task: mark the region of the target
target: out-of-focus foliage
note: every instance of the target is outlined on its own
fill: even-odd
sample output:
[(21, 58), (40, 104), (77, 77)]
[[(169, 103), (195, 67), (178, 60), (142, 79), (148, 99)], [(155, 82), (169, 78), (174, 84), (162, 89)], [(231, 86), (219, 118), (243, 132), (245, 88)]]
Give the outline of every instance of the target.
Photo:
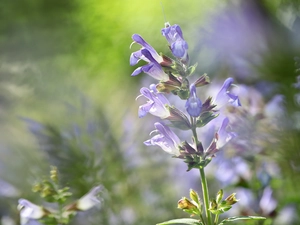
[[(129, 78), (133, 69), (129, 65), (131, 34), (140, 33), (159, 51), (167, 52), (168, 48), (160, 32), (164, 22), (160, 1), (150, 1), (128, 0), (121, 1), (91, 0), (38, 0), (18, 1), (2, 0), (0, 6), (0, 161), (0, 217), (4, 221), (11, 219), (14, 223), (18, 222), (17, 199), (21, 197), (29, 199), (37, 204), (42, 200), (31, 192), (31, 186), (48, 172), (50, 165), (57, 165), (63, 178), (61, 182), (71, 187), (78, 197), (85, 193), (94, 185), (100, 183), (105, 187), (104, 201), (100, 209), (94, 209), (88, 214), (82, 213), (76, 218), (77, 224), (153, 224), (176, 216), (179, 212), (176, 208), (176, 200), (188, 192), (190, 185), (199, 190), (197, 175), (180, 171), (185, 169), (183, 163), (169, 158), (158, 150), (145, 148), (142, 143), (153, 128), (150, 120), (146, 117), (141, 122), (137, 117), (137, 105), (134, 100), (138, 92), (138, 83), (141, 78)], [(237, 23), (228, 33), (213, 25), (223, 20), (222, 14), (232, 2), (193, 0), (184, 1), (178, 0), (172, 1), (162, 0), (166, 19), (172, 23), (180, 24), (194, 59), (199, 58), (199, 73), (209, 72), (215, 78), (234, 76), (241, 83), (245, 83), (259, 90), (263, 94), (264, 102), (268, 102), (276, 93), (284, 94), (287, 105), (287, 118), (300, 110), (293, 97), (296, 91), (290, 87), (296, 80), (296, 76), (293, 58), (299, 53), (299, 19), (296, 15), (299, 6), (298, 1), (251, 1), (259, 8), (254, 8), (249, 15), (256, 15), (261, 26), (252, 37), (255, 21), (251, 16), (246, 20), (238, 19), (242, 24)], [(281, 178), (272, 185), (278, 197), (279, 208), (290, 203), (299, 205), (299, 197), (297, 193), (299, 188), (299, 129), (289, 125), (284, 133), (279, 134), (281, 140), (276, 149), (269, 150), (267, 157), (274, 159), (281, 169)], [(220, 45), (226, 34), (236, 34), (233, 45)], [(215, 29), (209, 43), (202, 42), (204, 36)], [(211, 52), (218, 51), (211, 46), (221, 47), (222, 54), (215, 58)], [(247, 5), (244, 11), (236, 12), (237, 18), (247, 14)], [(240, 42), (245, 36), (238, 36), (239, 31), (248, 35), (245, 42)], [(274, 88), (268, 89), (264, 80), (274, 84)], [(268, 44), (260, 49), (261, 41)], [(212, 24), (213, 18), (218, 18)], [(249, 25), (243, 26), (248, 21)]]

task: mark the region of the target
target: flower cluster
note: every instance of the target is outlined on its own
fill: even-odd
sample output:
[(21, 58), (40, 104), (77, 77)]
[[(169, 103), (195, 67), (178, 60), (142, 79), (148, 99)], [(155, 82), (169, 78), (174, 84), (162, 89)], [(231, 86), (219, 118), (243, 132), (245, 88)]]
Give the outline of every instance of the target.
[[(141, 49), (132, 53), (130, 57), (130, 65), (134, 66), (141, 60), (148, 64), (138, 67), (132, 74), (133, 77), (143, 72), (158, 80), (158, 84), (151, 84), (149, 88), (143, 86), (140, 90), (141, 95), (147, 99), (146, 103), (140, 106), (138, 112), (139, 117), (143, 117), (149, 113), (164, 121), (154, 123), (156, 129), (151, 133), (156, 133), (153, 137), (143, 143), (148, 146), (156, 145), (175, 157), (183, 159), (188, 164), (188, 170), (201, 166), (205, 167), (219, 150), (223, 146), (237, 134), (228, 131), (229, 124), (229, 120), (225, 117), (220, 127), (216, 132), (210, 145), (204, 147), (197, 137), (197, 128), (203, 127), (218, 116), (222, 107), (228, 103), (237, 106), (241, 106), (238, 96), (231, 92), (231, 87), (233, 83), (233, 78), (226, 79), (220, 90), (215, 97), (208, 96), (204, 101), (200, 99), (197, 94), (197, 88), (201, 87), (210, 83), (209, 77), (205, 74), (199, 77), (193, 82), (190, 81), (197, 65), (189, 65), (188, 45), (183, 36), (182, 30), (179, 25), (171, 25), (167, 22), (161, 32), (168, 42), (173, 58), (169, 57), (163, 54), (160, 54), (137, 33), (132, 36), (133, 41), (141, 46)], [(185, 141), (181, 141), (179, 137), (172, 131), (170, 127), (175, 127), (182, 130), (191, 130), (193, 133), (192, 143)], [(176, 95), (181, 99), (185, 101), (185, 112), (177, 108), (171, 104), (165, 95), (170, 93)]]

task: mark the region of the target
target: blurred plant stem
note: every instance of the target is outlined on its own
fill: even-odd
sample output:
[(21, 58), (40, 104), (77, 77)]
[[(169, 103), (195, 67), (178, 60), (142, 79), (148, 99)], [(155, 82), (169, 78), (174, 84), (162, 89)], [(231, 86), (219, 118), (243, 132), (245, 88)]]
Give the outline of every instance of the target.
[(201, 178), (202, 190), (203, 194), (203, 198), (205, 209), (208, 225), (212, 225), (211, 218), (211, 214), (209, 210), (209, 194), (208, 189), (207, 182), (205, 174), (204, 167), (200, 167), (199, 169)]

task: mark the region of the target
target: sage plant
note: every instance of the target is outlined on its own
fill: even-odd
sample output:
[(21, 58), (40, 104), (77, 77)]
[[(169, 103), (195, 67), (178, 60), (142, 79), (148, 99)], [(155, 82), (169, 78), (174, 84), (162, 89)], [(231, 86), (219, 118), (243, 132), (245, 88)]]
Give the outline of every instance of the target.
[[(184, 197), (178, 201), (178, 208), (197, 218), (187, 218), (173, 219), (159, 224), (176, 224), (221, 225), (232, 221), (248, 219), (265, 219), (264, 217), (254, 216), (240, 216), (232, 217), (219, 221), (219, 215), (231, 209), (231, 208), (238, 200), (234, 192), (225, 198), (222, 189), (217, 192), (214, 197), (210, 196), (205, 172), (205, 168), (213, 159), (224, 145), (238, 135), (230, 129), (230, 120), (224, 115), (222, 115), (223, 120), (215, 132), (209, 146), (204, 146), (198, 136), (197, 131), (209, 123), (214, 123), (214, 119), (219, 116), (222, 112), (221, 108), (230, 103), (234, 107), (241, 107), (239, 97), (230, 90), (234, 82), (233, 78), (227, 78), (218, 93), (205, 99), (197, 95), (197, 89), (209, 84), (210, 80), (207, 74), (198, 77), (192, 82), (193, 75), (195, 71), (197, 64), (190, 66), (190, 61), (188, 51), (188, 45), (183, 36), (182, 30), (179, 25), (171, 25), (165, 22), (165, 27), (161, 30), (161, 34), (166, 38), (173, 57), (169, 57), (161, 53), (161, 55), (137, 33), (132, 36), (133, 42), (138, 44), (142, 47), (137, 51), (133, 52), (130, 57), (130, 65), (134, 66), (141, 60), (147, 63), (139, 67), (130, 75), (135, 76), (142, 73), (148, 74), (157, 81), (157, 83), (140, 89), (141, 97), (146, 97), (146, 103), (140, 106), (138, 112), (139, 117), (143, 117), (149, 113), (161, 119), (154, 124), (155, 130), (151, 133), (152, 137), (143, 143), (147, 146), (158, 146), (163, 150), (176, 158), (182, 159), (187, 165), (187, 170), (196, 169), (200, 172), (202, 191), (202, 199), (195, 190), (190, 189), (190, 198)], [(180, 110), (169, 102), (166, 95), (175, 95), (185, 102), (185, 111)], [(191, 136), (190, 140), (182, 140), (173, 130), (173, 128), (190, 131)]]

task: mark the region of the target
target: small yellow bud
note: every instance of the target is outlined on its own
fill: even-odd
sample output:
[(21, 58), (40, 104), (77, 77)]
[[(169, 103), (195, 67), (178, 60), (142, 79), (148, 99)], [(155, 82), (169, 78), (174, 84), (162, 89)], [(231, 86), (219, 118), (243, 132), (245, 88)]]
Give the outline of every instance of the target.
[(51, 166), (50, 174), (50, 178), (53, 182), (58, 183), (58, 172), (57, 167), (53, 166)]
[(192, 189), (190, 189), (190, 198), (198, 204), (199, 204), (199, 196), (197, 192)]
[(209, 210), (216, 210), (218, 208), (218, 204), (217, 204), (216, 200), (212, 200), (210, 203), (210, 207)]
[(190, 200), (185, 197), (184, 197), (178, 201), (178, 208), (181, 209), (188, 209), (188, 210), (192, 209), (196, 209), (197, 207), (197, 205), (196, 205), (190, 201)]
[(232, 205), (238, 202), (240, 200), (236, 199), (235, 194), (236, 196), (236, 193), (232, 193), (234, 194), (229, 195), (225, 200), (228, 205)]
[(33, 193), (34, 192), (38, 192), (42, 191), (43, 187), (44, 186), (40, 183), (35, 184), (32, 188)]
[(219, 203), (222, 201), (223, 195), (223, 191), (224, 190), (220, 189), (216, 196), (216, 202)]

